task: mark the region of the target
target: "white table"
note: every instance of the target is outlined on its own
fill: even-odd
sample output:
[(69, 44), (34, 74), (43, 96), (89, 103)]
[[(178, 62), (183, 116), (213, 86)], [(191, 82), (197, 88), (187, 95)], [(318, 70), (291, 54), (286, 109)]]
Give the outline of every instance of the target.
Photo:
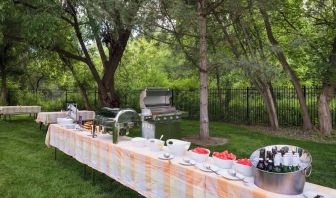
[(4, 119), (6, 119), (6, 115), (24, 114), (34, 114), (34, 116), (41, 111), (41, 106), (0, 106), (0, 115), (4, 115)]

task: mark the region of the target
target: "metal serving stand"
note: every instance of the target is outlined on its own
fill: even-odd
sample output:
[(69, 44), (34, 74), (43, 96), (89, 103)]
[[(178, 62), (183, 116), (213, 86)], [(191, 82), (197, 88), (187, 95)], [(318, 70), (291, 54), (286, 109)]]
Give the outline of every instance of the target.
[(130, 129), (135, 127), (136, 126), (137, 126), (140, 121), (138, 113), (134, 110), (133, 109), (129, 109), (111, 108), (105, 107), (100, 110), (96, 112), (96, 115), (93, 124), (93, 130), (92, 137), (96, 137), (96, 126), (99, 126), (99, 130), (103, 133), (107, 133), (112, 135), (112, 137), (113, 143), (117, 143), (119, 138), (119, 136), (123, 136), (128, 135)]

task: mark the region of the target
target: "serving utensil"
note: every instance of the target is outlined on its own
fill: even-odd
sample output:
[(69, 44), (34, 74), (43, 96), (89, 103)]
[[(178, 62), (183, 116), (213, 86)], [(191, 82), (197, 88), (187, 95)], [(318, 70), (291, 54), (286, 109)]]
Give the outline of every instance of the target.
[(248, 182), (247, 178), (240, 175), (237, 175), (237, 174), (236, 170), (232, 169), (230, 169), (229, 171), (228, 169), (228, 173), (232, 176), (237, 178), (242, 181), (246, 184), (248, 183)]
[(210, 164), (205, 164), (204, 167), (208, 170), (209, 170), (217, 175), (221, 175), (216, 171), (215, 171), (212, 169)]

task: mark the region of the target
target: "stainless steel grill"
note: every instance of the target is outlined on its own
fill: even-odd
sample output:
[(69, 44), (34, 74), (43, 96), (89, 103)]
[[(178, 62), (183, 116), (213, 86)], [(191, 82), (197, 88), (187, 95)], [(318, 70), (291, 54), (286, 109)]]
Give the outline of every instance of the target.
[(142, 136), (146, 138), (158, 138), (162, 135), (164, 135), (164, 139), (175, 138), (180, 138), (180, 133), (179, 128), (182, 112), (178, 110), (174, 107), (171, 104), (172, 90), (165, 88), (148, 88), (141, 92), (140, 97), (140, 102), (142, 127)]
[(130, 129), (134, 127), (135, 126), (137, 126), (140, 121), (138, 113), (135, 110), (131, 109), (127, 109), (111, 108), (105, 107), (98, 111), (97, 112), (94, 121), (94, 133), (96, 129), (95, 125), (98, 125), (101, 132), (110, 134), (114, 137), (112, 138), (114, 143), (118, 142), (119, 135), (120, 136), (128, 135)]

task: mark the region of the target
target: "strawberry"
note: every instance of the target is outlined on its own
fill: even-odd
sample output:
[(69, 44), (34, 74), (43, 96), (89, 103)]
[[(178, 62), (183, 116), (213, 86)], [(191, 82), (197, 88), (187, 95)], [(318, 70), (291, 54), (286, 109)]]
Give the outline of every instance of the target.
[(215, 152), (214, 151), (213, 156), (218, 158), (220, 159), (227, 160), (235, 160), (236, 158), (236, 156), (228, 151), (229, 150), (226, 150), (222, 152)]

